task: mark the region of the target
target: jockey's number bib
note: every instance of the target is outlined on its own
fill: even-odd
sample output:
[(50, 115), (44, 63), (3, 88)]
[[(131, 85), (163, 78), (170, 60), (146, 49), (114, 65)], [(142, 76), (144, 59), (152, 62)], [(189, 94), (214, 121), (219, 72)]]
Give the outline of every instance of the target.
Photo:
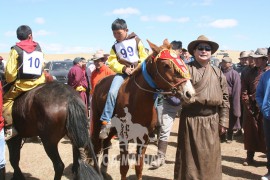
[(125, 40), (122, 42), (115, 44), (115, 47), (117, 56), (121, 59), (123, 59), (132, 63), (140, 61), (139, 60), (137, 45), (135, 38), (133, 38), (131, 39)]
[(23, 52), (23, 72), (24, 74), (41, 75), (42, 71), (42, 67), (44, 59), (43, 57), (43, 53), (38, 51), (33, 51), (32, 53), (28, 53), (24, 51)]

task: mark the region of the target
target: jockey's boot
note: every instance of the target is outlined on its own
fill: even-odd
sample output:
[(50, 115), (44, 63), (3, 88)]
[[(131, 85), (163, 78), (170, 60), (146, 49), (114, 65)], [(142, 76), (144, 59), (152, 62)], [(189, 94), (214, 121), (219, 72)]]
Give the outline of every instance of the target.
[(158, 148), (157, 159), (156, 158), (153, 162), (152, 160), (151, 166), (154, 168), (158, 168), (164, 164), (165, 164), (165, 162), (166, 156), (165, 158), (168, 142), (166, 141), (159, 140), (158, 144)]
[(1, 169), (0, 170), (0, 180), (5, 180), (5, 173), (6, 175), (5, 167)]
[(227, 130), (227, 139), (226, 143), (231, 143), (233, 140), (233, 130)]
[(111, 122), (109, 121), (110, 122), (104, 121), (102, 121), (102, 124), (99, 136), (100, 139), (106, 139), (108, 137), (110, 130), (112, 126)]
[(11, 125), (12, 126), (5, 127), (5, 141), (7, 141), (13, 137), (16, 137), (14, 136), (18, 135), (18, 133), (16, 129)]

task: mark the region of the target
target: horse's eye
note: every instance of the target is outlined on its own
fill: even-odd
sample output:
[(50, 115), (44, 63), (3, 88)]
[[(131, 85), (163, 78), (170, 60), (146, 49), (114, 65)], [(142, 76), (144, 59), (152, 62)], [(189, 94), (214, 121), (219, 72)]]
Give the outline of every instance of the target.
[(165, 63), (164, 68), (169, 69), (172, 67), (168, 64), (166, 64)]

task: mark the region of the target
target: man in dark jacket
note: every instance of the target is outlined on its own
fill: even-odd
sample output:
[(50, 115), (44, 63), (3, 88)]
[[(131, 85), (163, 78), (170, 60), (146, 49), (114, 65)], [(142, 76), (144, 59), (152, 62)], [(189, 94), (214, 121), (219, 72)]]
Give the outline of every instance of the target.
[(88, 107), (87, 102), (87, 98), (86, 91), (88, 87), (87, 80), (82, 68), (83, 64), (83, 58), (79, 57), (76, 57), (73, 62), (74, 65), (73, 66), (69, 71), (68, 76), (68, 85), (69, 85), (75, 89), (80, 95), (84, 102), (86, 106), (87, 107)]
[(241, 111), (240, 99), (241, 93), (241, 81), (240, 76), (238, 72), (232, 68), (232, 60), (230, 57), (226, 56), (227, 57), (223, 57), (221, 64), (221, 69), (226, 78), (228, 86), (229, 98), (230, 103), (229, 120), (229, 127), (227, 131), (227, 143), (231, 142), (233, 138), (233, 130), (237, 130), (241, 129), (240, 121)]

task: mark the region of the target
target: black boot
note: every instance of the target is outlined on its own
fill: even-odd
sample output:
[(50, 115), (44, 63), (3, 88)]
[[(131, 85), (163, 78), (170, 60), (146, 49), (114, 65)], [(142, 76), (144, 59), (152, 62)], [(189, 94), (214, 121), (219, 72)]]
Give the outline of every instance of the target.
[(227, 132), (221, 135), (220, 136), (220, 142), (222, 143), (227, 142)]
[(246, 166), (254, 165), (254, 156), (255, 152), (253, 151), (247, 151), (247, 157), (244, 162), (243, 165)]
[(0, 169), (0, 180), (5, 180), (5, 176), (6, 172), (5, 174), (5, 168), (1, 168), (3, 169)]
[(165, 157), (168, 143), (167, 141), (163, 141), (159, 140), (158, 144), (158, 148), (157, 159), (154, 160), (151, 164), (152, 167), (154, 168), (158, 168), (164, 164), (165, 164)]
[(228, 130), (227, 133), (227, 143), (231, 143), (233, 139), (233, 130)]

